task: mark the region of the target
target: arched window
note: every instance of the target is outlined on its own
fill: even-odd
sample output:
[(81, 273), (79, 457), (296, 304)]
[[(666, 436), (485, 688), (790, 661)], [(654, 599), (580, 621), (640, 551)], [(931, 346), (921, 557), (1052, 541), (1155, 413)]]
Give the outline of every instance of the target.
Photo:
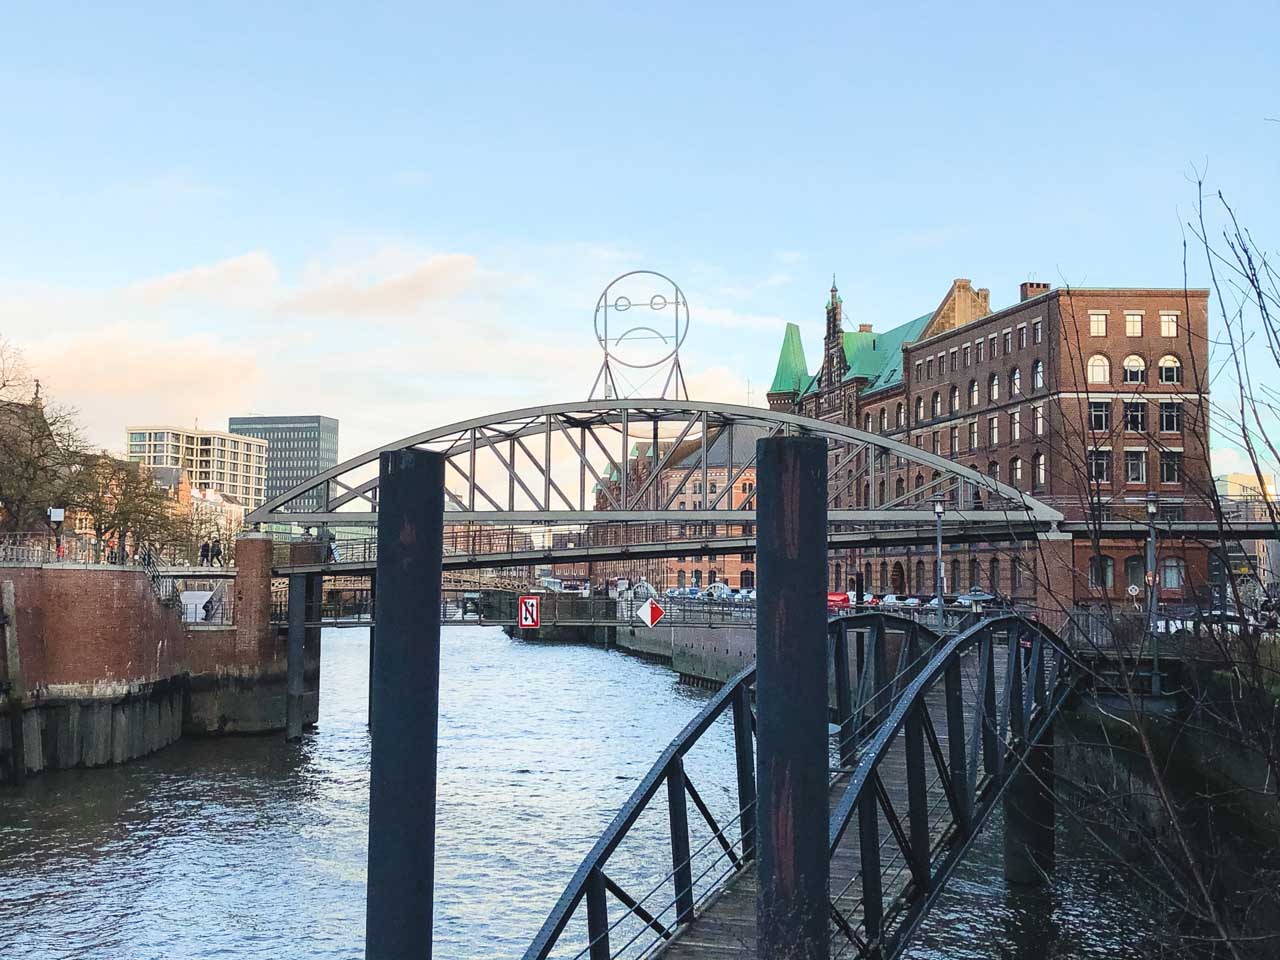
[(923, 421), (925, 417), (924, 416), (925, 403), (923, 395), (916, 397), (915, 412), (915, 418), (918, 423)]
[(977, 379), (975, 379), (970, 381), (968, 392), (969, 397), (968, 402), (971, 409), (978, 405), (979, 396)]
[(921, 489), (924, 485), (924, 477), (922, 473), (917, 473), (915, 480), (915, 489)]
[(882, 408), (879, 412), (879, 429), (882, 434), (887, 430), (888, 413), (886, 408)]
[(1091, 559), (1089, 566), (1089, 586), (1094, 589), (1111, 589), (1114, 585), (1114, 561), (1112, 557), (1094, 555)]
[(884, 480), (880, 480), (877, 485), (877, 493), (878, 503), (883, 504), (885, 500), (885, 494), (886, 488)]
[(905, 482), (902, 477), (898, 477), (895, 483), (895, 497), (902, 497), (905, 493)]
[(864, 431), (870, 434), (872, 427), (872, 418), (869, 412), (864, 415)]
[(718, 580), (718, 575), (716, 569), (712, 569), (709, 571), (708, 584), (715, 584)]
[(988, 398), (990, 402), (995, 402), (999, 400), (1000, 390), (1000, 380), (998, 374), (992, 373), (989, 378), (988, 389)]
[(959, 411), (960, 407), (960, 391), (958, 386), (952, 386), (950, 391), (949, 404), (949, 412), (955, 413)]
[(942, 412), (941, 405), (941, 395), (939, 391), (934, 391), (931, 400), (931, 414), (934, 419), (940, 416)]
[(755, 585), (754, 571), (750, 569), (745, 569), (741, 571), (740, 589), (754, 589)]
[(1022, 481), (1022, 462), (1020, 458), (1015, 456), (1009, 461), (1009, 483), (1016, 487), (1021, 487)]
[(1010, 577), (1010, 593), (1018, 591), (1023, 585), (1023, 563), (1020, 557), (1015, 557), (1011, 560)]
[(1020, 369), (1016, 367), (1010, 371), (1010, 396), (1013, 397), (1020, 395), (1021, 391), (1021, 378)]
[(900, 428), (904, 425), (905, 410), (903, 405), (900, 401), (896, 407), (896, 426)]
[(843, 573), (843, 565), (838, 560), (834, 565), (833, 589), (839, 591), (841, 588)]
[(1032, 386), (1033, 390), (1040, 390), (1044, 388), (1044, 365), (1042, 360), (1037, 360), (1033, 362), (1032, 373)]
[(1124, 562), (1124, 572), (1126, 587), (1136, 587), (1142, 590), (1145, 585), (1145, 557), (1135, 554), (1126, 558)]
[(1161, 589), (1170, 590), (1181, 590), (1185, 583), (1185, 562), (1179, 557), (1167, 557), (1162, 560), (1160, 565), (1161, 583)]
[(1146, 382), (1146, 364), (1142, 357), (1135, 355), (1129, 355), (1123, 362), (1123, 382), (1127, 384), (1141, 384)]
[(696, 587), (700, 587), (702, 582), (702, 574), (701, 570), (696, 569), (692, 571), (692, 585)]
[(915, 590), (918, 594), (924, 592), (925, 565), (923, 560), (917, 560), (915, 566)]
[(978, 588), (980, 584), (980, 564), (977, 558), (971, 558), (969, 562), (969, 588), (974, 589)]
[(686, 585), (686, 572), (682, 569), (677, 571), (677, 576), (676, 581), (678, 589), (684, 589)]
[(1000, 476), (1000, 467), (998, 461), (990, 461), (987, 470), (988, 476), (998, 481)]
[(960, 562), (958, 558), (953, 558), (950, 565), (950, 582), (944, 586), (955, 594), (961, 591), (959, 580), (960, 576)]
[(879, 568), (879, 577), (878, 584), (882, 592), (888, 587), (889, 577), (889, 570), (887, 562), (882, 561)]
[(1001, 565), (998, 557), (992, 557), (989, 562), (989, 588), (993, 594), (999, 594), (1001, 586)]
[(1046, 461), (1043, 453), (1038, 452), (1033, 455), (1033, 489), (1039, 490), (1044, 487), (1047, 481), (1046, 474)]
[(873, 588), (872, 571), (872, 566), (870, 562), (866, 562), (864, 565), (863, 584), (864, 591), (871, 591)]
[(1159, 362), (1159, 382), (1163, 384), (1179, 384), (1183, 383), (1182, 366), (1178, 358), (1172, 355), (1165, 355)]
[(1089, 384), (1110, 384), (1110, 368), (1108, 359), (1104, 355), (1096, 354), (1089, 358), (1087, 365), (1087, 379)]

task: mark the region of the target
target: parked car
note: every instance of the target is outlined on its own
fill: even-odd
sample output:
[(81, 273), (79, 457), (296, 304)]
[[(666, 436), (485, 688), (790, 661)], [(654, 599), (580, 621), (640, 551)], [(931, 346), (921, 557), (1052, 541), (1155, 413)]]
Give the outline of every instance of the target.
[(883, 607), (894, 607), (898, 606), (903, 602), (903, 598), (891, 593), (892, 594), (887, 594), (879, 601), (879, 605)]
[(921, 604), (920, 598), (916, 597), (906, 597), (901, 602), (901, 606), (910, 608), (919, 607)]

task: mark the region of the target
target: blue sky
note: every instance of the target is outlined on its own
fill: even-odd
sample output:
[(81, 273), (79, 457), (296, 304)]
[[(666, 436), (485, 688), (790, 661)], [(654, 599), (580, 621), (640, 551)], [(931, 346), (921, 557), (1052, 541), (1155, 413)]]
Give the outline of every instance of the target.
[[(217, 4), (195, 14), (167, 4), (7, 9), (0, 42), (0, 333), (21, 347), (53, 391), (80, 407), (95, 441), (117, 446), (125, 420), (219, 421), (246, 412), (322, 412), (343, 420), (343, 454), (473, 411), (584, 396), (596, 369), (590, 310), (612, 275), (643, 266), (673, 275), (689, 294), (693, 324), (685, 355), (695, 396), (762, 400), (786, 319), (802, 322), (812, 363), (831, 274), (837, 273), (850, 321), (890, 326), (932, 309), (954, 277), (970, 277), (1004, 306), (1024, 278), (1097, 285), (1181, 285), (1181, 230), (1194, 205), (1193, 168), (1204, 167), (1261, 237), (1276, 237), (1280, 98), (1274, 43), (1280, 16), (1273, 6), (1226, 4), (881, 5), (415, 5)], [(1190, 282), (1207, 281), (1197, 261)]]

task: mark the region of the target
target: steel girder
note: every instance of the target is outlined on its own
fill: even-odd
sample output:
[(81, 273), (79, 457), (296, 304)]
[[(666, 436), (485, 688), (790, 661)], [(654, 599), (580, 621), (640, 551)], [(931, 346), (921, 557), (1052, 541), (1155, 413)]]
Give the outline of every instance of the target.
[[(754, 488), (741, 483), (755, 465), (755, 440), (772, 435), (819, 435), (830, 442), (828, 498), (831, 523), (845, 526), (894, 524), (933, 525), (935, 516), (928, 500), (939, 497), (946, 506), (945, 524), (1057, 523), (1060, 512), (1013, 487), (950, 460), (900, 442), (835, 423), (765, 409), (708, 402), (634, 399), (553, 404), (474, 418), (405, 437), (345, 461), (260, 506), (246, 518), (251, 522), (290, 522), (310, 525), (373, 523), (376, 519), (378, 493), (377, 464), (381, 453), (417, 447), (446, 454), (446, 508), (449, 523), (534, 524), (580, 524), (604, 520), (753, 522)], [(320, 489), (323, 511), (290, 510), (301, 496)]]

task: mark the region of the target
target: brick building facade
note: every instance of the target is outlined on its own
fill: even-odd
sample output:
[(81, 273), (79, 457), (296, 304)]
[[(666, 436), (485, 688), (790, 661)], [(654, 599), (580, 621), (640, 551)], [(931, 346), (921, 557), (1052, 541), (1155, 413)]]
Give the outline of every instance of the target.
[[(991, 312), (989, 291), (955, 280), (935, 310), (884, 332), (862, 323), (855, 332), (844, 329), (843, 302), (834, 283), (827, 303), (822, 365), (813, 375), (807, 369), (797, 326), (788, 324), (768, 400), (771, 408), (811, 416), (894, 438), (983, 472), (1057, 508), (1069, 519), (1145, 519), (1148, 493), (1155, 494), (1162, 519), (1201, 519), (1208, 516), (1209, 465), (1206, 289), (1050, 289), (1047, 284), (1023, 283), (1018, 304)], [(1146, 575), (1143, 543), (1076, 542), (1073, 559), (1056, 575), (1048, 574), (1041, 544), (946, 547), (943, 574), (951, 593), (977, 586), (1030, 601), (1119, 599)], [(889, 551), (845, 551), (831, 558), (830, 587), (847, 590), (860, 568), (870, 590), (932, 595), (935, 572), (931, 547)], [(833, 491), (833, 506), (861, 507), (910, 494), (925, 482), (917, 466), (889, 457), (873, 492), (867, 479)], [(1206, 580), (1208, 563), (1204, 550), (1188, 545), (1163, 549), (1158, 560), (1162, 598), (1175, 601)]]

